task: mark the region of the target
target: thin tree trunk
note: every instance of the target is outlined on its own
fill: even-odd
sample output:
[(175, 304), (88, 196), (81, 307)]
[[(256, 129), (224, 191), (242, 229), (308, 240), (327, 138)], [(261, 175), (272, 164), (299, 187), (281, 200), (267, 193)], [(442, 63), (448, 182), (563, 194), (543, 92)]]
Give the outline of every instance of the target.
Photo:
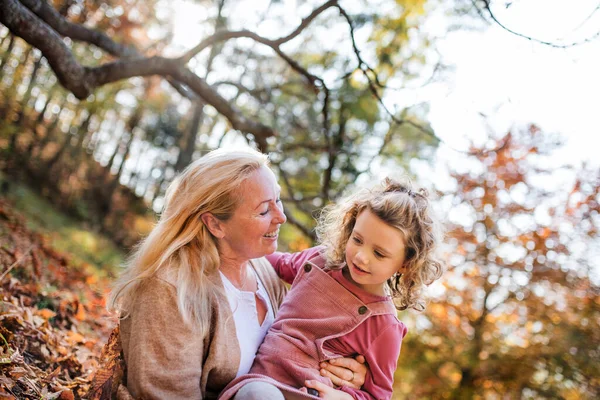
[(20, 124), (22, 121), (29, 102), (31, 98), (31, 93), (36, 81), (39, 70), (42, 64), (42, 56), (40, 55), (34, 64), (29, 83), (26, 91), (21, 102), (22, 105), (16, 123)]
[(6, 50), (5, 51), (1, 59), (0, 60), (0, 81), (2, 80), (5, 66), (8, 60), (11, 55), (15, 42), (15, 36), (11, 34), (9, 34), (10, 36), (10, 40)]
[(180, 150), (175, 167), (176, 171), (181, 171), (191, 162), (193, 154), (195, 150), (195, 146), (200, 125), (203, 119), (204, 113), (204, 103), (199, 101), (194, 104), (193, 117), (189, 128), (184, 136), (182, 145), (180, 145)]

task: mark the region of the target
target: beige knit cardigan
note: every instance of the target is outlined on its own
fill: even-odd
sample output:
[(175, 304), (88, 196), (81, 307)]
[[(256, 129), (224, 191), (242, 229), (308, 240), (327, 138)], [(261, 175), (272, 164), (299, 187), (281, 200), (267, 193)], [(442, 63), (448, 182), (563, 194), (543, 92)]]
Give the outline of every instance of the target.
[[(140, 289), (137, 299), (127, 318), (120, 321), (120, 337), (127, 370), (127, 389), (133, 398), (182, 400), (196, 399), (216, 399), (221, 390), (234, 379), (239, 365), (240, 355), (234, 321), (228, 302), (213, 298), (209, 334), (203, 337), (193, 326), (184, 322), (177, 306), (176, 287), (166, 279), (155, 277), (147, 280)], [(286, 289), (266, 259), (262, 258), (250, 261), (265, 287), (276, 313), (284, 297)], [(218, 274), (212, 280), (219, 285), (223, 285)]]

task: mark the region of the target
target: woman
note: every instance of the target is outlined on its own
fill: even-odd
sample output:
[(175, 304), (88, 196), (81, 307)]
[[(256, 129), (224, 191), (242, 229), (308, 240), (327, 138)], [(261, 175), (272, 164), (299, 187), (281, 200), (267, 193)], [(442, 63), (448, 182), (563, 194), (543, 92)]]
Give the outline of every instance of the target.
[[(165, 207), (157, 225), (133, 254), (123, 275), (118, 279), (109, 300), (109, 307), (121, 312), (120, 337), (127, 369), (127, 389), (134, 398), (155, 399), (191, 399), (216, 398), (221, 390), (234, 378), (248, 372), (257, 349), (271, 324), (285, 293), (285, 288), (264, 256), (276, 250), (279, 227), (286, 221), (279, 195), (280, 190), (266, 156), (253, 150), (216, 150), (194, 162), (167, 189)], [(364, 381), (366, 367), (352, 359), (343, 359), (335, 365), (323, 364), (323, 373), (340, 385), (359, 387)]]

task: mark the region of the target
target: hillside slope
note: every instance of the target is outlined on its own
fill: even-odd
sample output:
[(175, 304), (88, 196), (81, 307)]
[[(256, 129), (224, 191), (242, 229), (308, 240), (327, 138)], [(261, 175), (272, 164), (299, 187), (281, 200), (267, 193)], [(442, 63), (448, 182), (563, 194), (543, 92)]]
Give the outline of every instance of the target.
[[(76, 255), (56, 248), (57, 239), (32, 229), (33, 223), (16, 209), (6, 198), (0, 198), (0, 283), (1, 291), (0, 316), (0, 398), (35, 399), (79, 399), (87, 391), (91, 377), (98, 366), (98, 359), (103, 345), (116, 322), (105, 310), (104, 301), (113, 273), (105, 267), (101, 270), (85, 259), (84, 251)], [(82, 249), (84, 245), (74, 242), (72, 246)], [(69, 241), (69, 237), (61, 237), (63, 243)]]

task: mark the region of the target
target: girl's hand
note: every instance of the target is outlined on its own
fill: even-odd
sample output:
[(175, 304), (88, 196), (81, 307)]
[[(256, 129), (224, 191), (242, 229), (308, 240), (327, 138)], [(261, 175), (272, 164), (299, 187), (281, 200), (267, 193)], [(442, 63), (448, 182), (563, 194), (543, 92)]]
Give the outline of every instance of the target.
[(319, 397), (329, 400), (354, 400), (352, 396), (347, 393), (340, 390), (335, 389), (315, 380), (305, 380), (305, 387), (317, 390), (319, 393)]
[(334, 385), (338, 387), (345, 386), (356, 389), (360, 389), (364, 383), (368, 369), (365, 358), (360, 354), (356, 359), (348, 358), (339, 358), (320, 363), (320, 373), (321, 375), (330, 379)]

